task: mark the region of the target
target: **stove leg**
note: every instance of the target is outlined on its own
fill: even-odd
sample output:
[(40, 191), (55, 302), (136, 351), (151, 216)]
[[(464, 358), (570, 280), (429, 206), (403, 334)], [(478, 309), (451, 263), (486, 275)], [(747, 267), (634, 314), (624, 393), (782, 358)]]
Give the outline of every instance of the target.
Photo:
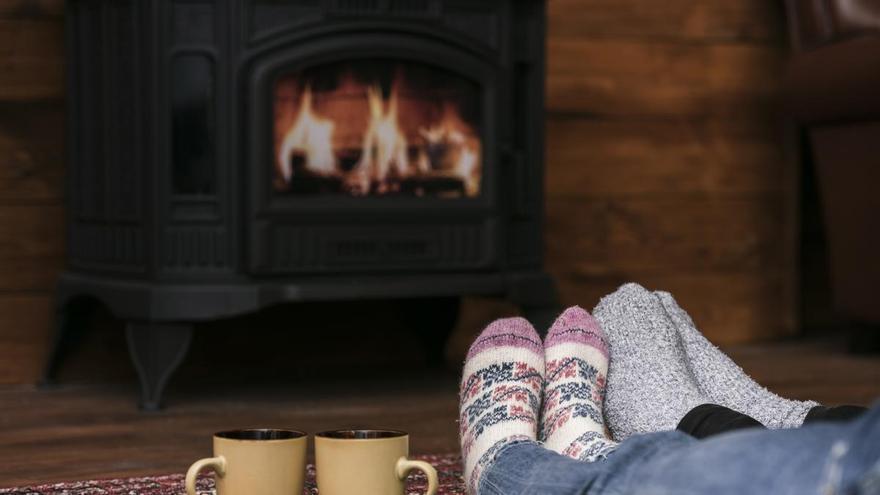
[(140, 379), (141, 387), (141, 397), (140, 406), (142, 410), (152, 411), (159, 410), (162, 406), (162, 393), (170, 377), (183, 360), (190, 345), (192, 334), (192, 325), (179, 323), (135, 322), (129, 322), (126, 331), (130, 356)]
[(54, 334), (48, 357), (39, 384), (42, 388), (56, 384), (58, 372), (66, 358), (78, 344), (86, 330), (95, 305), (93, 300), (73, 300), (60, 305), (56, 310), (54, 322)]

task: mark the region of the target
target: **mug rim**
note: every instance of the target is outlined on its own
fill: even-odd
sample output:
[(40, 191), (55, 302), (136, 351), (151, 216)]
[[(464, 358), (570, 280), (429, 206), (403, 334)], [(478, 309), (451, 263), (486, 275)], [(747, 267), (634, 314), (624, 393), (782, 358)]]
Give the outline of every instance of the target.
[[(239, 429), (224, 430), (214, 433), (213, 437), (224, 440), (248, 442), (262, 442), (287, 441), (307, 438), (308, 434), (302, 431), (289, 429), (277, 428), (243, 428)], [(252, 434), (267, 433), (270, 432), (281, 433), (281, 436), (277, 438), (260, 438), (248, 437), (247, 434)]]
[[(407, 432), (401, 430), (387, 429), (370, 429), (351, 428), (347, 429), (326, 430), (315, 434), (316, 439), (318, 438), (330, 440), (347, 441), (376, 441), (396, 439), (408, 436)], [(341, 435), (345, 433), (353, 433), (360, 432), (370, 434), (378, 434), (377, 436), (355, 437), (348, 437)]]

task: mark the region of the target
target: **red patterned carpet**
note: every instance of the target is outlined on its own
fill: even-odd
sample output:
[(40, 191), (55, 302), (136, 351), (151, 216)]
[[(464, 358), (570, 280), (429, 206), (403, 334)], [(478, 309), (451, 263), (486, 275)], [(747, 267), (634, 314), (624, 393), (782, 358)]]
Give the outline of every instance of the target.
[[(183, 473), (164, 476), (137, 478), (97, 480), (14, 488), (0, 489), (0, 495), (47, 495), (51, 494), (64, 495), (181, 495), (185, 493), (183, 485)], [(417, 458), (430, 462), (438, 470), (440, 481), (438, 495), (464, 495), (465, 491), (461, 473), (460, 457), (456, 454), (418, 456)], [(426, 480), (421, 473), (416, 472), (408, 479), (406, 495), (420, 495), (425, 492)], [(307, 482), (303, 495), (315, 495), (319, 493), (315, 485), (315, 468), (310, 464), (307, 468)], [(213, 477), (203, 477), (198, 483), (200, 495), (211, 495), (215, 493)]]

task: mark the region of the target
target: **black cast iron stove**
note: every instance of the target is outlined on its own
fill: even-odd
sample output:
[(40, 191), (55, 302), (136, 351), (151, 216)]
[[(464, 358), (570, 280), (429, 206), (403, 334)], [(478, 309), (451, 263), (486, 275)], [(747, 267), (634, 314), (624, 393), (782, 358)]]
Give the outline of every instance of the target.
[(67, 0), (69, 143), (68, 266), (58, 286), (58, 335), (45, 377), (52, 380), (86, 304), (98, 302), (126, 321), (130, 352), (142, 382), (142, 407), (158, 408), (166, 380), (185, 355), (194, 322), (233, 316), (283, 302), (375, 298), (456, 298), (466, 295), (507, 296), (542, 326), (551, 315), (557, 298), (553, 282), (542, 269), (544, 37), (544, 2), (540, 0)]

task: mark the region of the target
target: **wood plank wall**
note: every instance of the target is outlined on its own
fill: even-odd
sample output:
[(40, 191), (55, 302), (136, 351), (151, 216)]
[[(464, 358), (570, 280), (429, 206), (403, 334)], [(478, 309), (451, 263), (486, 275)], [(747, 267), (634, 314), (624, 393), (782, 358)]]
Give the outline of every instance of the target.
[(63, 72), (63, 0), (0, 0), (0, 383), (32, 382), (38, 375), (48, 343), (51, 305), (51, 291), (61, 266), (64, 240), (63, 227)]
[(774, 337), (793, 331), (793, 318), (789, 194), (775, 112), (785, 47), (781, 2), (761, 0), (549, 0), (547, 159), (547, 262), (560, 281), (565, 302), (592, 307), (600, 296), (628, 279), (672, 292), (714, 342), (729, 343)]
[[(791, 251), (785, 235), (791, 227), (785, 208), (789, 197), (773, 112), (784, 51), (781, 14), (776, 2), (756, 0), (549, 0), (547, 158), (547, 257), (550, 268), (559, 280), (565, 302), (592, 307), (600, 296), (628, 279), (674, 292), (714, 341), (725, 343), (767, 338), (791, 332), (793, 318), (788, 265)], [(31, 383), (38, 375), (48, 342), (52, 290), (63, 252), (63, 0), (0, 0), (0, 383)], [(488, 314), (479, 301), (467, 305), (470, 314)]]

